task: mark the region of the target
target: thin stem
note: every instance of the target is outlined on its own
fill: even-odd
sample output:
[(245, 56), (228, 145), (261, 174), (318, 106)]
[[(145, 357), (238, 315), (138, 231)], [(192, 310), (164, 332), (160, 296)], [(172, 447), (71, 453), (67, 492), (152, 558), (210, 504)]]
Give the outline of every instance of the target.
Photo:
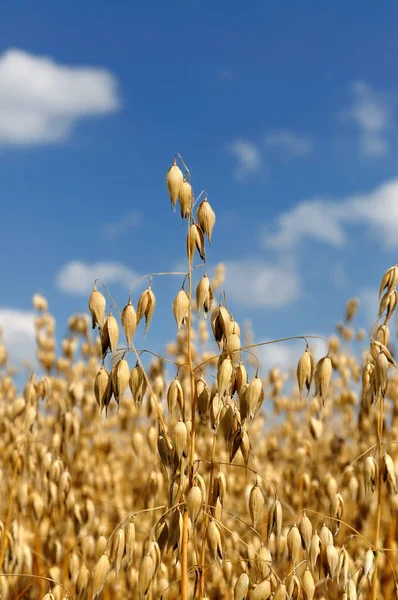
[[(306, 340), (306, 338), (319, 339), (326, 340), (328, 339), (322, 336), (312, 335), (307, 335), (305, 336), (302, 335), (298, 336), (292, 336), (273, 340), (252, 344), (238, 348), (234, 351), (239, 352), (253, 348), (282, 342), (287, 341), (302, 339)], [(194, 371), (198, 370), (204, 365), (220, 357), (226, 351), (223, 351), (207, 359), (195, 367)]]
[[(382, 440), (383, 434), (384, 412), (384, 397), (381, 395), (378, 419), (377, 432), (378, 465), (378, 485), (377, 506), (376, 519), (375, 542), (375, 546), (376, 551), (380, 543), (381, 515), (382, 507)], [(372, 583), (371, 600), (376, 600), (378, 584), (377, 571), (378, 553), (375, 556), (375, 565), (372, 577)]]
[[(205, 552), (207, 533), (209, 521), (209, 516), (206, 511), (205, 516), (201, 549), (201, 556), (199, 568), (199, 598), (204, 597), (205, 575), (204, 567), (205, 561)], [(211, 459), (210, 468), (210, 479), (208, 493), (207, 506), (210, 507), (211, 503), (214, 474), (214, 471), (216, 447), (217, 435), (214, 431), (213, 438)]]
[(202, 190), (201, 192), (194, 202), (193, 206), (192, 207), (192, 211), (200, 199), (203, 194), (206, 194), (206, 198), (204, 199), (207, 199), (207, 190)]
[(174, 159), (179, 158), (185, 170), (188, 174), (188, 180), (190, 183), (190, 171), (184, 161), (181, 155), (182, 154), (176, 153)]
[[(191, 241), (191, 225), (192, 219), (191, 215), (188, 219), (187, 243), (188, 263), (188, 302), (187, 337), (187, 354), (190, 379), (191, 409), (191, 430), (190, 441), (189, 464), (189, 482), (192, 486), (193, 478), (193, 466), (195, 446), (195, 386), (192, 358), (192, 345), (191, 341), (192, 327), (192, 268)], [(188, 578), (188, 557), (187, 553), (188, 541), (188, 514), (185, 508), (183, 518), (182, 544), (181, 553), (181, 600), (187, 600)], [(186, 418), (184, 405), (184, 422)]]

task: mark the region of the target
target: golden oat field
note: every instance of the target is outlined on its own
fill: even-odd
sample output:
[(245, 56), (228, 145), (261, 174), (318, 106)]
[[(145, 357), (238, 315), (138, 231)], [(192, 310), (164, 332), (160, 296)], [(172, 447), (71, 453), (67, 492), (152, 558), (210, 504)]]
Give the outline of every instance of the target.
[[(345, 315), (336, 314), (336, 329), (325, 342), (325, 356), (316, 356), (314, 346), (318, 340), (302, 332), (302, 349), (291, 369), (265, 369), (259, 357), (263, 342), (254, 344), (251, 330), (234, 319), (234, 309), (223, 290), (224, 267), (212, 264), (210, 240), (217, 232), (215, 211), (204, 191), (195, 199), (190, 171), (179, 154), (165, 176), (164, 211), (177, 207), (176, 226), (186, 226), (186, 245), (181, 250), (187, 268), (180, 272), (147, 274), (139, 291), (133, 284), (129, 297), (114, 299), (106, 281), (94, 281), (86, 314), (71, 315), (63, 341), (56, 345), (55, 322), (44, 296), (34, 295), (37, 365), (25, 382), (9, 362), (5, 345), (0, 345), (0, 593), (2, 600), (120, 599), (333, 600), (397, 598), (398, 547), (397, 543), (398, 379), (391, 340), (395, 337), (394, 314), (397, 303), (398, 266), (387, 265), (380, 277), (380, 307), (371, 332), (358, 329), (354, 323), (359, 301), (348, 298)], [(165, 340), (163, 356), (135, 346), (135, 330), (157, 329), (156, 282), (166, 276), (175, 298), (169, 308), (170, 322), (175, 321), (175, 340)], [(289, 338), (274, 344), (290, 344)]]

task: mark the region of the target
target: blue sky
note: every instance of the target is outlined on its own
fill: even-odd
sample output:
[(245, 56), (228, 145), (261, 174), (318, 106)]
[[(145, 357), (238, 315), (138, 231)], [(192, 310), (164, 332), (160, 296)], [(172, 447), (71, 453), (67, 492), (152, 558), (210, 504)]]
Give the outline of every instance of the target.
[[(359, 321), (370, 326), (375, 294), (382, 273), (398, 259), (398, 193), (397, 164), (398, 84), (396, 73), (398, 42), (396, 35), (397, 5), (389, 1), (381, 8), (354, 1), (349, 3), (199, 2), (168, 2), (68, 3), (8, 3), (0, 12), (0, 196), (2, 204), (0, 321), (16, 357), (32, 338), (31, 297), (37, 291), (47, 296), (61, 337), (70, 313), (86, 311), (90, 282), (103, 273), (121, 306), (136, 275), (173, 269), (185, 258), (185, 230), (170, 209), (164, 179), (175, 152), (180, 152), (190, 167), (195, 193), (207, 189), (217, 220), (207, 266), (226, 262), (228, 303), (237, 320), (252, 319), (257, 340), (310, 332), (330, 333), (343, 312), (346, 299), (354, 294), (362, 300)], [(159, 307), (145, 345), (159, 349), (174, 333), (171, 303), (180, 286), (179, 278), (158, 281), (154, 285)]]

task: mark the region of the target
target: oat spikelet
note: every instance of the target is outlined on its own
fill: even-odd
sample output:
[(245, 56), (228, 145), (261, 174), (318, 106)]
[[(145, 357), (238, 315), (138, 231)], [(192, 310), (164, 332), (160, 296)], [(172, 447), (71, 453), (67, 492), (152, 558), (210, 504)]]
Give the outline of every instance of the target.
[(236, 389), (239, 397), (243, 386), (245, 386), (248, 382), (248, 374), (246, 369), (243, 363), (241, 361), (236, 368), (235, 371), (235, 379)]
[(124, 308), (121, 315), (121, 321), (128, 345), (130, 346), (136, 329), (137, 323), (137, 317), (135, 309), (131, 302), (131, 300), (129, 297), (128, 303)]
[(351, 298), (347, 301), (346, 308), (345, 319), (346, 323), (350, 323), (355, 317), (358, 309), (359, 303), (359, 299), (354, 297), (355, 298)]
[(40, 294), (35, 293), (32, 299), (32, 302), (34, 309), (38, 311), (45, 312), (48, 310), (48, 303), (46, 298)]
[(187, 237), (187, 256), (190, 261), (190, 264), (192, 264), (195, 248), (196, 248), (202, 260), (205, 261), (205, 250), (204, 235), (202, 229), (194, 222), (190, 227), (189, 233)]
[(307, 568), (302, 577), (302, 585), (305, 596), (305, 600), (313, 600), (315, 594), (315, 590), (316, 588), (314, 578), (310, 570)]
[(199, 486), (195, 484), (191, 488), (188, 494), (187, 499), (187, 507), (191, 521), (194, 527), (201, 512), (203, 503), (203, 497), (202, 492)]
[(126, 557), (128, 566), (134, 556), (135, 542), (135, 525), (133, 517), (128, 521), (127, 521), (124, 527), (125, 531), (125, 537)]
[(378, 327), (376, 333), (376, 340), (383, 344), (384, 346), (388, 346), (388, 345), (390, 338), (390, 333), (389, 328), (387, 324), (383, 324)]
[(326, 546), (326, 564), (328, 573), (331, 579), (333, 580), (335, 576), (338, 567), (339, 557), (336, 549), (332, 542)]
[(250, 600), (267, 600), (270, 598), (272, 590), (270, 580), (266, 579), (260, 583), (251, 591), (250, 596)]
[(299, 530), (297, 526), (293, 525), (290, 529), (287, 535), (287, 541), (288, 555), (290, 560), (292, 561), (293, 565), (297, 565), (300, 560), (301, 548), (301, 538)]
[(146, 335), (150, 322), (152, 318), (155, 307), (156, 301), (155, 296), (151, 288), (149, 286), (141, 295), (138, 301), (137, 310), (137, 321), (139, 324), (143, 317), (145, 317), (145, 327), (144, 334)]
[(340, 550), (339, 557), (339, 561), (336, 574), (338, 583), (341, 583), (344, 589), (347, 585), (349, 574), (349, 555), (346, 548), (344, 547)]
[(185, 455), (187, 446), (188, 433), (186, 425), (183, 421), (178, 421), (175, 427), (174, 436), (174, 445), (177, 458), (180, 460), (183, 455)]
[(297, 576), (296, 574), (292, 574), (289, 579), (287, 588), (287, 592), (288, 598), (297, 599), (300, 597), (301, 593), (301, 586), (300, 581)]
[(316, 570), (315, 569), (316, 564), (320, 555), (321, 549), (321, 540), (317, 533), (315, 532), (312, 537), (310, 546), (310, 550), (309, 555), (312, 571)]
[(385, 317), (386, 321), (390, 319), (397, 305), (397, 297), (398, 299), (396, 288), (391, 291), (387, 290), (387, 291), (381, 299), (379, 307), (378, 316), (380, 318), (386, 310), (386, 315)]
[(305, 511), (304, 510), (303, 516), (301, 520), (299, 525), (299, 529), (302, 539), (304, 548), (308, 553), (310, 547), (312, 536), (312, 524)]
[(263, 386), (261, 380), (258, 376), (258, 374), (256, 374), (255, 378), (250, 382), (247, 389), (245, 393), (245, 400), (248, 406), (249, 416), (253, 420), (258, 411), (261, 406), (264, 399), (264, 393)]
[[(110, 311), (109, 315), (104, 324), (103, 331), (104, 336), (104, 340), (107, 341), (108, 346), (113, 354), (117, 347), (118, 340), (119, 334), (119, 329), (117, 321), (113, 315), (111, 311)], [(103, 354), (104, 352), (104, 348), (103, 346)]]
[(307, 347), (305, 351), (300, 358), (298, 362), (297, 369), (297, 376), (299, 391), (301, 396), (304, 385), (307, 389), (307, 395), (310, 389), (314, 373), (314, 360), (312, 355), (307, 345)]
[(374, 554), (372, 550), (368, 549), (365, 555), (365, 557), (363, 565), (363, 577), (367, 577), (369, 578), (369, 582), (371, 582), (371, 576), (374, 564)]
[(214, 561), (221, 565), (223, 560), (222, 541), (219, 527), (218, 526), (215, 521), (211, 520), (208, 526), (207, 535), (207, 542), (209, 550)]
[(199, 224), (201, 228), (207, 237), (210, 244), (213, 229), (215, 224), (216, 217), (214, 212), (206, 197), (200, 204), (197, 210), (196, 216)]
[(315, 396), (319, 396), (324, 404), (327, 396), (330, 381), (332, 374), (332, 360), (327, 356), (319, 360), (316, 366), (314, 375), (315, 387)]
[(135, 367), (131, 370), (129, 382), (129, 386), (136, 406), (141, 404), (146, 392), (147, 386), (142, 367), (137, 363)]
[(166, 177), (166, 184), (172, 206), (175, 211), (176, 204), (178, 197), (179, 191), (183, 182), (183, 174), (181, 170), (176, 163), (176, 159), (174, 159), (173, 165), (168, 169)]
[(102, 554), (102, 555), (94, 567), (93, 572), (93, 582), (92, 586), (93, 588), (92, 592), (94, 600), (100, 595), (104, 586), (107, 577), (111, 569), (111, 565), (107, 554)]
[(377, 475), (378, 469), (377, 464), (374, 458), (370, 456), (368, 456), (365, 461), (364, 466), (364, 481), (365, 489), (367, 496), (368, 496), (375, 491), (377, 482)]
[(215, 340), (218, 344), (232, 332), (231, 325), (231, 320), (230, 315), (228, 311), (225, 307), (220, 304), (212, 313), (211, 318), (211, 325), (213, 333)]
[(330, 503), (330, 516), (334, 518), (331, 520), (331, 528), (334, 535), (338, 533), (340, 527), (340, 523), (334, 519), (341, 519), (343, 515), (344, 509), (344, 501), (342, 495), (339, 493), (337, 493), (332, 496)]
[(282, 506), (279, 500), (277, 498), (272, 505), (268, 513), (267, 532), (267, 543), (269, 543), (272, 532), (274, 532), (279, 545), (281, 535), (282, 527)]
[(234, 600), (245, 600), (249, 587), (250, 581), (248, 576), (247, 573), (241, 573), (236, 582), (234, 589)]
[(96, 376), (94, 386), (94, 392), (98, 405), (102, 411), (103, 407), (108, 405), (110, 401), (112, 393), (111, 381), (108, 373), (106, 369), (102, 366)]
[(257, 483), (252, 487), (250, 492), (249, 501), (249, 509), (252, 521), (252, 527), (255, 529), (260, 518), (264, 507), (264, 497), (263, 493)]
[(138, 588), (140, 600), (144, 600), (146, 598), (154, 576), (154, 565), (152, 557), (147, 553), (143, 558), (141, 562), (139, 570), (138, 583)]
[(396, 288), (398, 281), (398, 268), (395, 264), (394, 266), (388, 269), (383, 276), (380, 286), (379, 293), (379, 300), (386, 288), (388, 292), (392, 292)]
[(178, 330), (187, 322), (189, 306), (189, 297), (187, 293), (184, 289), (181, 289), (176, 296), (173, 302), (172, 309), (173, 313), (177, 326)]
[(374, 368), (376, 390), (378, 395), (380, 393), (384, 398), (387, 392), (388, 382), (388, 369), (389, 365), (388, 360), (386, 356), (383, 352), (379, 352), (376, 359), (375, 370)]
[(288, 593), (285, 584), (281, 583), (277, 588), (273, 597), (273, 600), (287, 600), (288, 598)]
[(211, 306), (213, 299), (213, 292), (210, 283), (210, 281), (206, 273), (205, 273), (201, 279), (200, 279), (196, 289), (196, 305), (198, 316), (202, 310), (206, 318)]
[(92, 320), (92, 326), (93, 330), (97, 325), (100, 328), (102, 328), (104, 321), (105, 316), (106, 300), (102, 293), (97, 290), (96, 283), (90, 296), (88, 306), (91, 314)]
[(381, 471), (383, 480), (387, 485), (388, 490), (390, 494), (397, 493), (396, 476), (394, 464), (393, 460), (389, 454), (385, 453), (382, 458)]
[(180, 210), (182, 219), (185, 219), (190, 213), (192, 209), (194, 196), (192, 188), (189, 182), (184, 177), (179, 189), (178, 194), (178, 198), (180, 206)]
[(125, 358), (122, 358), (112, 370), (112, 387), (115, 398), (117, 403), (119, 404), (128, 385), (130, 376), (130, 369), (128, 364)]
[(119, 527), (112, 537), (111, 551), (110, 562), (114, 565), (115, 571), (117, 576), (120, 570), (121, 565), (122, 561), (125, 551), (125, 532), (123, 528)]
[(316, 440), (318, 440), (321, 438), (323, 431), (323, 424), (321, 420), (315, 417), (311, 417), (310, 420), (309, 426), (312, 437)]
[(209, 387), (206, 381), (201, 376), (197, 381), (196, 385), (197, 405), (198, 413), (200, 417), (203, 424), (205, 424), (207, 421), (209, 410), (211, 396), (211, 392)]
[(271, 554), (269, 550), (265, 545), (261, 545), (257, 552), (256, 565), (260, 576), (262, 580), (269, 576), (270, 572), (271, 572), (272, 558)]
[(233, 372), (233, 368), (231, 359), (227, 356), (222, 362), (218, 369), (217, 373), (217, 377), (218, 393), (221, 398), (226, 394), (230, 386)]
[(347, 600), (357, 600), (358, 595), (357, 593), (357, 589), (354, 580), (350, 578), (347, 585)]
[(177, 377), (170, 383), (167, 393), (167, 402), (169, 415), (171, 415), (174, 408), (177, 403), (181, 410), (183, 410), (184, 402), (184, 398), (183, 389), (180, 382)]
[(370, 351), (371, 355), (376, 362), (377, 357), (380, 352), (384, 353), (388, 361), (391, 365), (395, 366), (395, 361), (387, 347), (383, 344), (376, 340), (372, 339), (371, 342), (370, 347)]

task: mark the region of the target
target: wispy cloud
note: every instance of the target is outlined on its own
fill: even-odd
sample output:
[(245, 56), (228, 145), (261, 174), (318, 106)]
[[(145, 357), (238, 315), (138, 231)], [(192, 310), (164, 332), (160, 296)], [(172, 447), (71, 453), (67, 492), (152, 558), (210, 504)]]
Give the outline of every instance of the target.
[(243, 179), (250, 175), (258, 172), (263, 169), (264, 165), (260, 150), (256, 143), (242, 139), (237, 139), (228, 146), (228, 150), (236, 159), (236, 163), (235, 174), (238, 179)]
[(242, 306), (253, 308), (278, 308), (290, 304), (301, 295), (301, 281), (297, 270), (290, 264), (271, 264), (256, 258), (248, 257), (240, 260), (226, 262), (226, 273), (225, 288), (229, 297)]
[(271, 150), (276, 151), (284, 158), (296, 158), (308, 156), (311, 152), (313, 147), (313, 141), (307, 137), (296, 134), (294, 131), (288, 130), (279, 130), (265, 134), (264, 139), (265, 147)]
[(280, 214), (273, 225), (268, 227), (264, 239), (264, 245), (281, 249), (286, 248), (291, 248), (304, 239), (311, 239), (335, 246), (342, 246), (347, 238), (346, 226), (353, 224), (366, 227), (370, 232), (377, 234), (384, 245), (390, 248), (398, 248), (398, 177), (382, 184), (369, 193), (351, 196), (341, 199), (332, 200), (317, 198), (303, 201), (287, 212)]
[(143, 215), (137, 211), (132, 210), (117, 220), (106, 223), (104, 229), (104, 234), (107, 239), (115, 239), (120, 237), (129, 232), (138, 228), (142, 225), (143, 221)]
[(52, 58), (36, 56), (17, 49), (10, 49), (0, 57), (0, 143), (12, 145), (26, 145), (59, 142), (69, 137), (76, 122), (81, 119), (109, 113), (118, 109), (120, 105), (115, 77), (107, 69), (87, 67), (73, 67), (57, 64)]
[(3, 332), (4, 343), (12, 363), (19, 363), (23, 360), (33, 361), (35, 356), (35, 341), (34, 312), (27, 310), (21, 310), (5, 307), (7, 308), (0, 308), (0, 326)]
[(128, 289), (138, 280), (139, 276), (131, 269), (122, 263), (116, 262), (106, 262), (88, 263), (81, 261), (71, 261), (62, 267), (56, 277), (56, 283), (58, 288), (65, 293), (73, 295), (86, 295), (90, 293), (96, 279), (100, 279), (103, 283), (108, 284), (114, 283), (119, 284)]
[(387, 136), (391, 123), (391, 107), (386, 98), (374, 90), (366, 83), (361, 81), (352, 83), (351, 90), (353, 97), (352, 105), (341, 113), (342, 118), (349, 120), (355, 123), (359, 133), (359, 144), (360, 150), (363, 156), (372, 157), (383, 156), (389, 153), (390, 147)]

